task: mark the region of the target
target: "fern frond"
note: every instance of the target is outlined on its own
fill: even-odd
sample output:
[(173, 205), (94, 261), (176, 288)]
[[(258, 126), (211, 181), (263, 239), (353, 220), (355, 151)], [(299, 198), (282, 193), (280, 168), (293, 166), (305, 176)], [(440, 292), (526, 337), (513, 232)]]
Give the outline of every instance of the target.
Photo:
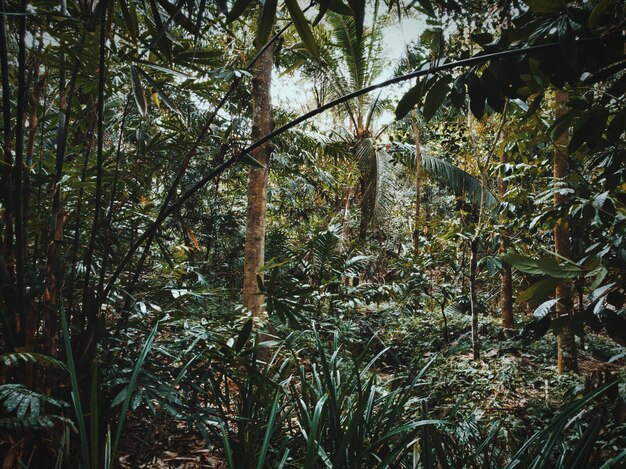
[(360, 255), (355, 256), (345, 261), (341, 274), (343, 275), (352, 276), (356, 276), (367, 267), (368, 263), (372, 260), (372, 256)]

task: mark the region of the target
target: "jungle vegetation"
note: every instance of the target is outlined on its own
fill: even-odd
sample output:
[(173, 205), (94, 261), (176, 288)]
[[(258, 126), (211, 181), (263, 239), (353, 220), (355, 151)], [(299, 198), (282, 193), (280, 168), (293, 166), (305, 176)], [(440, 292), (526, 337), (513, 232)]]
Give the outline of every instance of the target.
[(617, 468), (626, 465), (626, 5), (621, 0), (311, 0), (0, 0), (1, 155), (0, 198), (0, 453), (3, 468), (215, 467), (220, 468)]

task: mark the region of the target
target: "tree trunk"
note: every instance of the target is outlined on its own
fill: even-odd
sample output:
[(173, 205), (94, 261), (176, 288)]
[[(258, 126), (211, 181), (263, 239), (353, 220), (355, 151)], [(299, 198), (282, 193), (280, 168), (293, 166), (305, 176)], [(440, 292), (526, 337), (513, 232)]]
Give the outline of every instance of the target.
[(352, 191), (352, 186), (348, 185), (346, 192), (344, 203), (344, 208), (342, 218), (342, 233), (341, 248), (344, 253), (347, 249), (350, 241), (350, 210)]
[[(559, 373), (570, 371), (578, 372), (577, 353), (574, 333), (571, 326), (573, 311), (572, 293), (571, 282), (565, 282), (556, 288), (555, 297), (559, 299), (557, 306), (557, 316), (568, 316), (557, 336), (558, 358), (557, 362)], [(554, 155), (554, 178), (556, 182), (567, 176), (568, 155), (567, 150), (568, 136), (566, 131), (557, 138)], [(560, 218), (554, 228), (554, 241), (556, 254), (561, 257), (568, 258), (570, 254), (568, 223), (565, 218)], [(556, 91), (556, 115), (557, 119), (567, 112), (568, 94), (563, 91)], [(566, 196), (555, 191), (554, 196), (554, 205), (557, 207), (566, 203)]]
[[(505, 265), (501, 273), (500, 297), (501, 317), (501, 324), (503, 328), (510, 329), (514, 327), (513, 307), (512, 298), (512, 270), (510, 265)], [(502, 228), (500, 235), (500, 253), (503, 254), (509, 249), (509, 237), (510, 233), (508, 229)], [(508, 185), (500, 173), (498, 184), (499, 197), (502, 202), (505, 199)], [(504, 165), (509, 162), (507, 152), (503, 151), (501, 157), (501, 164)], [(506, 216), (501, 214), (500, 223), (503, 224), (506, 222)]]
[(479, 240), (476, 236), (471, 241), (470, 273), (470, 299), (471, 321), (472, 352), (474, 361), (480, 359), (480, 346), (478, 330), (479, 325), (478, 306), (478, 301), (476, 287), (477, 261)]
[(416, 198), (415, 214), (413, 235), (414, 247), (414, 252), (416, 256), (419, 251), (419, 236), (421, 224), (421, 200), (420, 202), (421, 193), (422, 156), (420, 133), (417, 124), (417, 111), (414, 109), (413, 114), (412, 126), (416, 150), (416, 176), (415, 180)]
[[(264, 297), (258, 289), (257, 276), (264, 263), (266, 219), (266, 206), (269, 158), (272, 148), (271, 141), (267, 143), (252, 151), (252, 157), (264, 166), (263, 168), (250, 167), (247, 196), (246, 240), (244, 250), (243, 305), (255, 316), (260, 316), (263, 312)], [(253, 114), (252, 141), (271, 132), (273, 125), (271, 106), (271, 77), (273, 62), (273, 51), (270, 47), (260, 55), (252, 72), (253, 76), (253, 88), (252, 92), (253, 102)], [(257, 50), (263, 46), (263, 44), (257, 44)]]

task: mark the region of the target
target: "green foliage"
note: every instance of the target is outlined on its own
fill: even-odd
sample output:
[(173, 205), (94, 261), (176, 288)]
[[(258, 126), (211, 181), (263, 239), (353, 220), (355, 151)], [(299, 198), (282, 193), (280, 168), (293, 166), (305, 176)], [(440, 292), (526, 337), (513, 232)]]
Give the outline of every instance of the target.
[(354, 360), (348, 373), (341, 371), (342, 366), (338, 348), (338, 336), (334, 336), (330, 349), (327, 353), (318, 334), (314, 329), (321, 369), (313, 368), (310, 379), (302, 365), (299, 371), (301, 389), (292, 384), (292, 393), (301, 395), (297, 409), (301, 432), (306, 442), (306, 454), (303, 467), (317, 467), (321, 464), (331, 467), (380, 467), (399, 466), (407, 454), (409, 445), (423, 427), (432, 426), (441, 422), (437, 420), (414, 420), (408, 418), (409, 400), (429, 365), (422, 369), (414, 378), (405, 383), (394, 383), (392, 390), (387, 390), (384, 385), (378, 384), (375, 374), (368, 376), (368, 372), (382, 352), (366, 363), (367, 346), (362, 354)]
[[(470, 201), (476, 205), (480, 204), (482, 189), (480, 180), (453, 164), (440, 158), (431, 155), (427, 147), (422, 147), (422, 158), (421, 156), (422, 169), (430, 176), (442, 182), (456, 195), (462, 197), (467, 197)], [(410, 155), (409, 166), (415, 167), (415, 147), (406, 144), (396, 146), (400, 152), (406, 152)], [(491, 207), (496, 203), (496, 199), (493, 194), (489, 191), (486, 197), (486, 203), (487, 207)]]
[[(55, 456), (60, 467), (115, 467), (122, 455), (131, 466), (156, 466), (159, 450), (177, 451), (177, 433), (197, 436), (205, 452), (232, 467), (529, 467), (618, 467), (626, 457), (620, 446), (626, 433), (619, 409), (624, 397), (623, 348), (626, 342), (624, 106), (623, 7), (617, 1), (575, 2), (380, 2), (319, 0), (306, 7), (295, 0), (173, 2), (165, 0), (49, 4), (38, 1), (1, 3), (0, 40), (2, 155), (0, 182), (0, 361), (4, 366), (0, 390), (3, 464), (45, 467)], [(240, 306), (248, 172), (264, 166), (246, 153), (255, 110), (250, 77), (260, 48), (269, 47), (282, 74), (277, 86), (294, 88), (305, 109), (339, 98), (333, 112), (314, 120), (283, 103), (271, 103), (276, 128), (307, 120), (306, 125), (272, 137), (267, 198), (266, 264), (258, 282), (269, 316), (248, 317)], [(396, 92), (361, 93), (395, 67), (383, 49), (383, 35), (403, 17), (426, 20), (425, 30), (415, 33), (395, 76), (424, 67), (419, 79), (394, 107), (398, 122), (386, 126)], [(573, 328), (585, 378), (556, 374), (554, 339), (545, 333)], [(470, 359), (469, 257), (473, 239), (480, 237), (474, 287), (483, 360)], [(512, 338), (499, 327), (501, 272), (510, 266), (518, 335)], [(424, 150), (419, 194), (415, 188), (415, 133), (406, 115), (414, 109)], [(568, 255), (552, 253), (554, 226), (568, 226)], [(568, 175), (557, 180), (551, 176), (555, 150), (567, 151)], [(567, 92), (568, 105), (554, 116), (554, 90)], [(572, 298), (554, 298), (556, 286), (571, 286)], [(490, 216), (478, 213), (484, 195)], [(468, 67), (448, 66), (457, 59)]]
[(8, 367), (16, 367), (23, 363), (31, 363), (49, 367), (57, 368), (63, 370), (67, 370), (66, 365), (61, 361), (53, 357), (37, 353), (23, 352), (17, 352), (15, 353), (5, 354), (0, 356), (0, 360)]
[(47, 405), (59, 409), (63, 409), (68, 407), (67, 403), (33, 391), (20, 384), (4, 384), (0, 386), (0, 402), (2, 402), (4, 411), (8, 413), (14, 413), (19, 422), (25, 426), (51, 426), (53, 422), (54, 416), (46, 419), (46, 415), (42, 413), (42, 409)]

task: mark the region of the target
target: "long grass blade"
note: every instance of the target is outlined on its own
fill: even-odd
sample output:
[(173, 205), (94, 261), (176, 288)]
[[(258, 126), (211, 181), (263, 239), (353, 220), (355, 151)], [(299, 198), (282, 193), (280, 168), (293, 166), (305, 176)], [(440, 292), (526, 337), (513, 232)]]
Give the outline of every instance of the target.
[(280, 390), (277, 390), (271, 408), (266, 430), (262, 444), (260, 454), (258, 460), (257, 469), (261, 469), (263, 468), (268, 451), (270, 443), (274, 430), (275, 430), (274, 425), (278, 411), (278, 405), (280, 394)]
[(67, 319), (63, 306), (59, 304), (60, 312), (61, 325), (63, 333), (64, 346), (66, 351), (67, 359), (67, 367), (69, 372), (71, 389), (71, 394), (77, 421), (77, 425), (79, 430), (79, 435), (81, 443), (81, 449), (80, 447), (82, 461), (86, 468), (89, 468), (89, 442), (80, 394), (80, 389), (78, 383), (78, 378), (71, 346), (71, 342)]
[(118, 448), (125, 422), (126, 416), (131, 398), (136, 387), (139, 375), (145, 361), (152, 347), (157, 333), (159, 322), (157, 322), (149, 334), (139, 357), (133, 369), (129, 383), (127, 387), (126, 395), (120, 411), (120, 415), (114, 438), (111, 455), (114, 459), (116, 457)]

